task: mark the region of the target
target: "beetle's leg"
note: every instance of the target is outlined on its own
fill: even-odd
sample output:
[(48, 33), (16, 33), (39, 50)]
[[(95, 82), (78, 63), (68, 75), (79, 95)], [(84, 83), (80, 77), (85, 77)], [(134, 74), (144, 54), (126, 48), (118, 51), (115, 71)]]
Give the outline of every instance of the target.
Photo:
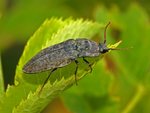
[(75, 79), (76, 85), (78, 85), (77, 82), (77, 76), (78, 64), (79, 63), (76, 59), (75, 61), (76, 65), (75, 74)]
[(88, 65), (90, 69), (90, 74), (92, 72), (92, 68), (91, 65), (93, 65), (88, 62), (90, 61), (87, 61), (83, 56), (83, 60), (87, 65), (88, 63)]
[(54, 68), (54, 70), (53, 68), (44, 82), (39, 92), (40, 93), (47, 82), (50, 77), (50, 75), (58, 68)]

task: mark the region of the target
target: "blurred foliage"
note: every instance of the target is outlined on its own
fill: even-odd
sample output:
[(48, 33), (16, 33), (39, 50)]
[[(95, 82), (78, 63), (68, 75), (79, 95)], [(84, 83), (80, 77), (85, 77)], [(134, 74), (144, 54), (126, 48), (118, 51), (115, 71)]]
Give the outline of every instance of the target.
[[(0, 15), (1, 19), (0, 24), (0, 48), (3, 49), (9, 46), (15, 42), (21, 41), (22, 42), (26, 41), (31, 35), (41, 24), (45, 19), (45, 18), (54, 17), (61, 17), (65, 18), (71, 16), (76, 17), (80, 17), (89, 18), (93, 19), (93, 13), (98, 4), (103, 4), (110, 8), (110, 7), (115, 5), (120, 7), (120, 9), (125, 10), (127, 9), (129, 5), (133, 0), (119, 1), (121, 0), (113, 0), (109, 1), (105, 0), (81, 0), (37, 0), (26, 0), (27, 1), (21, 0), (1, 0), (0, 3)], [(138, 2), (142, 5), (150, 12), (149, 4), (150, 4), (148, 0), (145, 0), (145, 2), (143, 2), (139, 0)]]
[[(61, 17), (66, 18), (71, 16), (75, 18), (81, 17), (95, 20), (100, 23), (108, 23), (108, 20), (112, 22), (107, 38), (108, 43), (112, 43), (122, 39), (121, 48), (132, 47), (134, 48), (124, 51), (112, 51), (110, 55), (105, 56), (104, 60), (98, 63), (93, 70), (93, 73), (90, 74), (82, 80), (80, 81), (78, 87), (75, 86), (64, 92), (61, 98), (61, 102), (57, 100), (60, 106), (64, 103), (63, 107), (69, 112), (84, 113), (111, 113), (109, 112), (118, 113), (149, 113), (150, 95), (150, 65), (149, 54), (148, 49), (150, 45), (149, 43), (150, 29), (149, 24), (150, 4), (149, 0), (136, 0), (138, 1), (132, 0), (121, 1), (119, 0), (81, 0), (39, 0), (37, 3), (37, 0), (0, 0), (0, 49), (2, 52), (2, 64), (8, 62), (8, 65), (4, 67), (4, 74), (6, 79), (10, 81), (9, 75), (14, 75), (11, 71), (7, 71), (12, 66), (10, 65), (14, 66), (18, 63), (11, 63), (15, 60), (12, 56), (9, 60), (9, 56), (3, 55), (10, 48), (12, 49), (14, 45), (19, 43), (24, 44), (28, 37), (32, 35), (34, 31), (38, 28), (45, 19), (45, 18), (56, 17)], [(18, 51), (19, 51), (17, 48), (22, 48), (22, 46), (16, 47), (13, 49), (11, 54), (17, 55)], [(49, 108), (46, 112), (50, 111), (54, 113), (58, 110), (52, 111), (52, 105), (57, 110), (59, 105), (55, 106), (51, 104)], [(99, 32), (103, 35), (103, 29)], [(16, 58), (22, 53), (19, 52), (20, 53)]]

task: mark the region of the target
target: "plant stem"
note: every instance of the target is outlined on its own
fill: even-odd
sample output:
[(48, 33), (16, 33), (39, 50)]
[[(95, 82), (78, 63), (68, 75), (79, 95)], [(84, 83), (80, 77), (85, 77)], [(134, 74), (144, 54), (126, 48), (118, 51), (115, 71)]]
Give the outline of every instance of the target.
[(3, 76), (2, 69), (1, 58), (1, 54), (0, 56), (0, 97), (4, 92), (4, 85)]
[(143, 85), (139, 84), (137, 87), (137, 91), (133, 98), (132, 99), (125, 108), (122, 112), (123, 113), (129, 113), (133, 110), (136, 105), (140, 100), (143, 96), (145, 90), (144, 89)]

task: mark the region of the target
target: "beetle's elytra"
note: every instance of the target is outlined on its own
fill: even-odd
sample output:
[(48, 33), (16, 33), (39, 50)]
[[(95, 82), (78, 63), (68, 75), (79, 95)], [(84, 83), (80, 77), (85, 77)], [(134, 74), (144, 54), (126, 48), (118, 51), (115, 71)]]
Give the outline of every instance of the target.
[(89, 66), (92, 71), (92, 69), (90, 64), (86, 59), (86, 57), (96, 57), (109, 51), (112, 48), (107, 48), (106, 43), (106, 30), (110, 22), (106, 25), (104, 33), (104, 42), (99, 44), (91, 40), (83, 38), (74, 39), (70, 39), (66, 41), (60, 43), (46, 48), (42, 50), (38, 53), (25, 64), (23, 68), (23, 72), (26, 73), (37, 73), (49, 70), (51, 70), (50, 74), (49, 75), (45, 81), (42, 87), (43, 87), (48, 80), (51, 74), (57, 69), (61, 67), (63, 67), (70, 64), (71, 62), (75, 62), (76, 63), (75, 76), (75, 80), (77, 84), (76, 77), (76, 76), (78, 68), (78, 63), (77, 58), (83, 58), (83, 59)]

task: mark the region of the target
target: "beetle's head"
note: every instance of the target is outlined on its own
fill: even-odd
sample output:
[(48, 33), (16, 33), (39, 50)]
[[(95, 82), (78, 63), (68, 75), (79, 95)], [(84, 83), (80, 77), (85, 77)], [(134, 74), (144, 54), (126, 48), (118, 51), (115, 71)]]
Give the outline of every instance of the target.
[(109, 51), (111, 49), (107, 47), (105, 43), (100, 43), (99, 46), (99, 52), (101, 53), (105, 53)]

